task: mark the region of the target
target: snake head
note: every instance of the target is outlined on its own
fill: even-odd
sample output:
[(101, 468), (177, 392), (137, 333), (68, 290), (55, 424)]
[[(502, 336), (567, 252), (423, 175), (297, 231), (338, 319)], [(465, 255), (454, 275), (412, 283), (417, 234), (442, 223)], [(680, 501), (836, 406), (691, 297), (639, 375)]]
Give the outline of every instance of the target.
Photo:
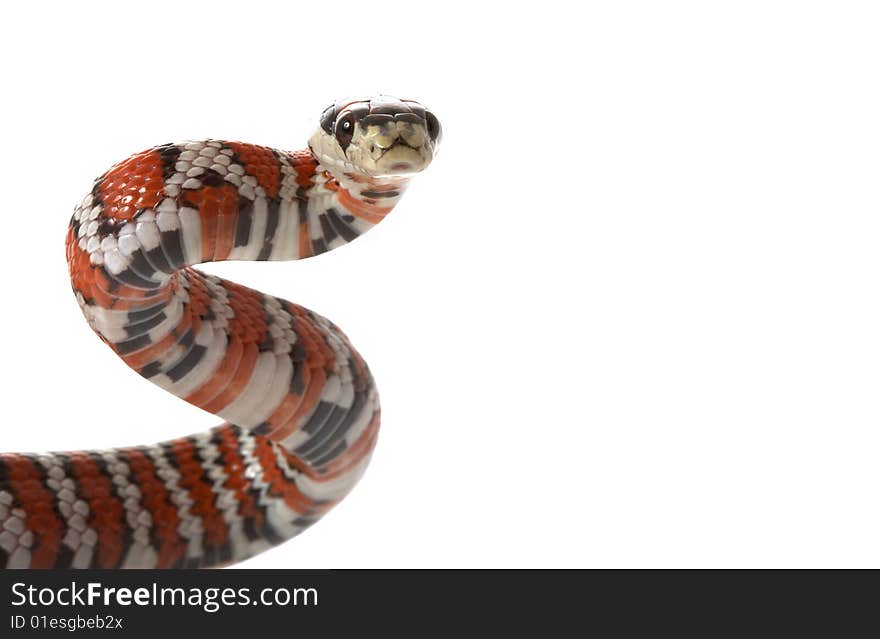
[(424, 170), (432, 161), (441, 137), (441, 126), (435, 115), (416, 101), (385, 96), (341, 101), (325, 109), (321, 117), (320, 126), (309, 141), (310, 148), (321, 163), (329, 168), (336, 168), (346, 172), (355, 172), (374, 177), (412, 174)]

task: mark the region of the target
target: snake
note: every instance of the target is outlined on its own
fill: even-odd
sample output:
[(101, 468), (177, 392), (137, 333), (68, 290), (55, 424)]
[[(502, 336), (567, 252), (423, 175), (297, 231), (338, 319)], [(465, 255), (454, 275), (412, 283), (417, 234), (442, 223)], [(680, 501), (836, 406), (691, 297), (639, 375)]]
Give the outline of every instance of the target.
[[(415, 100), (381, 96), (340, 100), (325, 109), (305, 149), (290, 152), (253, 144), (212, 139), (160, 145), (132, 155), (100, 175), (74, 211), (66, 235), (66, 254), (73, 293), (91, 329), (133, 370), (156, 385), (223, 420), (215, 429), (157, 444), (103, 450), (0, 455), (0, 565), (9, 568), (218, 568), (247, 559), (300, 534), (346, 496), (363, 474), (377, 440), (381, 413), (376, 386), (367, 364), (335, 323), (302, 306), (192, 268), (201, 263), (229, 260), (270, 261), (306, 259), (345, 245), (380, 223), (397, 204), (413, 177), (430, 165), (441, 139), (441, 125), (433, 112)], [(92, 405), (86, 421), (104, 417), (99, 405)], [(109, 416), (124, 426), (130, 416)]]

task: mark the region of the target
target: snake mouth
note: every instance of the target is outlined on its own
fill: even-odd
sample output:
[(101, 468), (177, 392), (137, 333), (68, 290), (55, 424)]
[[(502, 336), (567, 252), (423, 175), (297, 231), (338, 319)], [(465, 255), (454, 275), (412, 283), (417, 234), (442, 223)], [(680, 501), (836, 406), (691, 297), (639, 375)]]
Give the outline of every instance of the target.
[(401, 138), (397, 138), (391, 145), (387, 147), (375, 146), (373, 147), (380, 149), (380, 154), (379, 158), (383, 157), (385, 154), (394, 149), (410, 149), (417, 152), (421, 149), (418, 148), (409, 144)]
[(431, 154), (424, 149), (410, 146), (404, 140), (399, 140), (384, 150), (375, 161), (375, 170), (381, 174), (404, 174), (420, 172), (427, 167), (431, 160)]

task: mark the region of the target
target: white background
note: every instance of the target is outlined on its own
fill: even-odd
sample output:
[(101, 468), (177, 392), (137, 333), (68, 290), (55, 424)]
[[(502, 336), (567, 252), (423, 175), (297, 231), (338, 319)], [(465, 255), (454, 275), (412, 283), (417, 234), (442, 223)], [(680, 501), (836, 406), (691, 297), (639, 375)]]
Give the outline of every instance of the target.
[(422, 99), (439, 115), (446, 133), (440, 155), (383, 225), (348, 247), (296, 264), (229, 263), (209, 270), (312, 307), (341, 325), (371, 364), (383, 396), (383, 430), (372, 466), (356, 490), (325, 519), (297, 539), (242, 565), (253, 567), (880, 567), (880, 433), (880, 307), (878, 303), (880, 123), (880, 17), (872, 2), (654, 2), (449, 4), (312, 2), (150, 3), (14, 3), (5, 9), (0, 35), (2, 132), (3, 438), (4, 450), (70, 449), (148, 443), (208, 428), (219, 421), (143, 381), (92, 336), (69, 290), (62, 240), (70, 214), (96, 175), (134, 151), (171, 140), (212, 137), (302, 148), (324, 106), (341, 95), (384, 92)]

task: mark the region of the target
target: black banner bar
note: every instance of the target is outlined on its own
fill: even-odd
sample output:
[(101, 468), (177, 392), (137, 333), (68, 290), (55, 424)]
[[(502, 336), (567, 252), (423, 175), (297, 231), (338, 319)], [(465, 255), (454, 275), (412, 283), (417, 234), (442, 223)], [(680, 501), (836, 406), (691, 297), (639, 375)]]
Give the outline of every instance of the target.
[(193, 639), (258, 636), (267, 638), (314, 632), (316, 637), (334, 637), (351, 631), (368, 636), (436, 636), (437, 632), (461, 636), (512, 631), (540, 636), (579, 636), (602, 627), (614, 636), (671, 631), (711, 635), (722, 629), (752, 636), (788, 635), (798, 627), (829, 636), (862, 636), (867, 628), (876, 634), (876, 574), (868, 571), (680, 571), (377, 570), (373, 571), (211, 570), (207, 571), (0, 571), (0, 637), (23, 637), (38, 633), (70, 632), (116, 636), (176, 637), (195, 632)]

